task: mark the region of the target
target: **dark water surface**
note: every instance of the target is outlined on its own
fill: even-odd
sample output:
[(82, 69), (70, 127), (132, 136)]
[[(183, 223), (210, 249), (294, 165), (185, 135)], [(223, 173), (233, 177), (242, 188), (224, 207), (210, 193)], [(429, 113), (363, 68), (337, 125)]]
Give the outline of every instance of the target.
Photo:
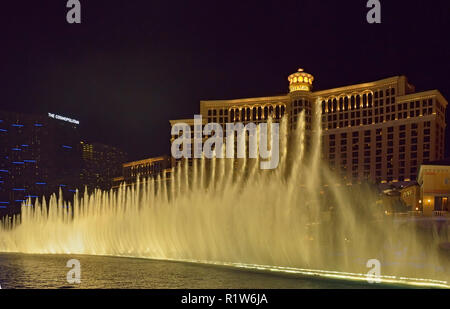
[[(358, 284), (346, 281), (331, 281), (327, 280), (292, 277), (247, 271), (236, 269), (196, 264), (144, 259), (96, 256), (74, 255), (38, 255), (16, 254), (0, 254), (0, 285), (4, 289), (64, 288), (131, 288), (144, 289), (158, 288), (217, 289), (261, 289), (284, 288), (288, 289), (347, 288), (371, 288), (382, 287), (369, 284)], [(81, 264), (81, 284), (71, 284), (67, 282), (66, 277), (70, 268), (66, 267), (66, 262), (71, 259), (78, 259)]]

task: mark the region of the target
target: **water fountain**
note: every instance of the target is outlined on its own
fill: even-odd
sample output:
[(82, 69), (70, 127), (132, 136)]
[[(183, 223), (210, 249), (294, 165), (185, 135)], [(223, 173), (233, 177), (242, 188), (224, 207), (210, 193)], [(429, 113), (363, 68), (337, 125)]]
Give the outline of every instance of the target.
[[(124, 256), (206, 263), (269, 271), (335, 278), (366, 280), (368, 259), (378, 259), (381, 263), (381, 280), (387, 282), (449, 287), (449, 260), (438, 251), (439, 235), (423, 235), (413, 224), (401, 225), (388, 218), (379, 215), (380, 209), (375, 203), (378, 194), (368, 185), (339, 185), (339, 180), (320, 160), (321, 135), (320, 114), (316, 115), (314, 129), (306, 133), (303, 113), (296, 132), (288, 135), (286, 121), (282, 119), (280, 134), (280, 164), (275, 171), (260, 171), (256, 160), (234, 159), (193, 160), (192, 168), (185, 164), (175, 169), (168, 179), (143, 179), (136, 184), (107, 192), (96, 191), (92, 194), (77, 194), (71, 204), (54, 195), (48, 202), (35, 200), (34, 207), (23, 206), (21, 217), (10, 221), (3, 221), (0, 232), (0, 251), (40, 254), (78, 254)], [(306, 134), (310, 133), (310, 147), (305, 149)]]

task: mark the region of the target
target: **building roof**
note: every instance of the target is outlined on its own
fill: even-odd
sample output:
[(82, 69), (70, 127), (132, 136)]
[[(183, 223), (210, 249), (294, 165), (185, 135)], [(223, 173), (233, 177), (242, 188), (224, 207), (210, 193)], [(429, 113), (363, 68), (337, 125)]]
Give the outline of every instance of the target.
[(440, 160), (431, 161), (426, 163), (422, 163), (421, 165), (426, 165), (443, 166), (450, 166), (450, 156), (449, 158), (445, 158)]
[(426, 166), (450, 166), (450, 158), (444, 158), (444, 159), (432, 161), (426, 163), (422, 163), (420, 166), (418, 176), (417, 178), (419, 183), (421, 183), (423, 167)]
[(163, 155), (163, 156), (149, 158), (141, 160), (129, 162), (123, 164), (123, 167), (138, 166), (136, 165), (150, 164), (159, 161), (169, 160), (168, 159), (167, 155)]

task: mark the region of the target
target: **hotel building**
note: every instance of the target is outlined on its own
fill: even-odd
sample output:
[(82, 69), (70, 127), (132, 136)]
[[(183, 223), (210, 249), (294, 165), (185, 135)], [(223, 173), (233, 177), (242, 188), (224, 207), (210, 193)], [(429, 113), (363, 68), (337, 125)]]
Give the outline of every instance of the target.
[(171, 172), (170, 168), (171, 162), (167, 155), (157, 157), (153, 157), (141, 160), (129, 162), (122, 164), (122, 176), (113, 178), (113, 188), (118, 188), (123, 182), (127, 185), (135, 183), (139, 177), (143, 179), (146, 178), (156, 178), (159, 174), (163, 177), (167, 177)]
[(80, 184), (80, 172), (81, 158), (79, 144), (79, 121), (51, 113), (47, 114), (30, 114), (1, 111), (0, 116), (0, 217), (7, 215), (12, 215), (20, 213), (22, 203), (29, 198), (33, 199), (44, 196), (48, 197), (52, 194), (61, 190), (65, 199), (71, 199), (76, 189)]
[[(314, 112), (321, 112), (323, 156), (333, 170), (340, 175), (344, 183), (359, 182), (365, 180), (380, 182), (412, 181), (417, 178), (419, 168), (422, 163), (442, 159), (444, 154), (445, 126), (445, 111), (448, 102), (438, 90), (416, 92), (414, 86), (410, 84), (405, 76), (390, 77), (376, 81), (317, 91), (313, 91), (314, 76), (300, 69), (288, 77), (290, 92), (284, 95), (228, 100), (209, 100), (200, 102), (200, 113), (206, 123), (215, 122), (223, 125), (228, 122), (265, 122), (271, 114), (275, 122), (287, 115), (290, 129), (295, 129), (301, 110), (305, 111), (306, 130), (313, 130)], [(181, 122), (193, 125), (193, 119), (170, 120), (171, 125)]]

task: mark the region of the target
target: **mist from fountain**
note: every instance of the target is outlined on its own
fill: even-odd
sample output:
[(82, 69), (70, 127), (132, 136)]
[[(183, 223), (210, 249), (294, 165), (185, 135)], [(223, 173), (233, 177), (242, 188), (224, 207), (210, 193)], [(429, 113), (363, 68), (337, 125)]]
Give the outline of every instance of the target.
[(378, 196), (371, 186), (363, 184), (350, 186), (345, 184), (321, 161), (321, 113), (316, 112), (312, 130), (306, 130), (304, 112), (301, 112), (297, 130), (288, 133), (287, 120), (282, 118), (280, 132), (280, 164), (274, 171), (260, 170), (258, 159), (194, 159), (191, 168), (187, 163), (176, 168), (169, 178), (143, 179), (131, 186), (121, 185), (119, 189), (103, 192), (98, 190), (91, 194), (76, 194), (73, 201), (68, 202), (53, 194), (47, 204), (45, 199), (35, 201), (33, 207), (22, 206), (22, 214), (11, 221), (3, 220), (0, 230), (0, 251), (40, 254), (80, 254), (124, 256), (197, 262), (315, 275), (323, 273), (339, 278), (368, 273), (367, 260), (378, 259), (381, 263), (381, 273), (385, 279), (424, 278), (415, 281), (448, 286), (450, 269), (448, 258), (439, 253), (438, 244), (443, 235), (424, 236), (414, 224), (398, 224), (390, 218), (384, 218), (382, 207), (376, 203)]

